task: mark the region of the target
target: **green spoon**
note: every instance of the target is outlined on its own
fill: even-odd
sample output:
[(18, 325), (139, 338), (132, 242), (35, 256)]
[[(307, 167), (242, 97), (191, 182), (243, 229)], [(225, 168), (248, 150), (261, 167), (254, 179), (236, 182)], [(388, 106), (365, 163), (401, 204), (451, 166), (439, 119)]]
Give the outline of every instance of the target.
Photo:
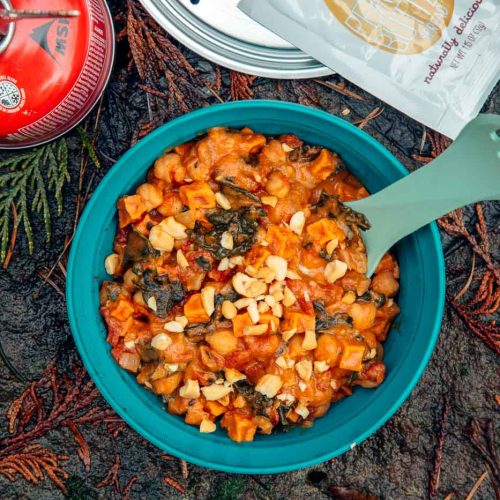
[(371, 224), (371, 228), (363, 233), (368, 256), (367, 277), (372, 275), (382, 257), (393, 245), (404, 237), (452, 210), (478, 201), (500, 199), (500, 115), (482, 114), (468, 124), (449, 148), (430, 163), (373, 195), (363, 199), (347, 203), (349, 207), (364, 214)]

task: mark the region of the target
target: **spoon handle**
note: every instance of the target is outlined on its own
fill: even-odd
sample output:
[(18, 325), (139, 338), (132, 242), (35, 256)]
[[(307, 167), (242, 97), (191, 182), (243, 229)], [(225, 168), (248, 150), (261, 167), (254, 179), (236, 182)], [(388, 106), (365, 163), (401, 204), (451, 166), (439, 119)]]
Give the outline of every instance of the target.
[(430, 163), (377, 193), (364, 199), (349, 203), (349, 206), (367, 216), (372, 226), (364, 235), (369, 261), (368, 276), (373, 272), (378, 261), (391, 246), (407, 235), (454, 209), (482, 200), (500, 199), (500, 115), (482, 114), (468, 124), (449, 148)]

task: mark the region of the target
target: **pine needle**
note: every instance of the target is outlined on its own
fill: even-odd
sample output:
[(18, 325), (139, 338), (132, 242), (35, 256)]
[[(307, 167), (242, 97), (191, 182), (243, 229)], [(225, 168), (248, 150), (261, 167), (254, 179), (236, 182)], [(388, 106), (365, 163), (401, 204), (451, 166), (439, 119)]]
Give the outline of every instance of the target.
[(456, 301), (466, 293), (470, 286), (472, 282), (474, 276), (476, 259), (476, 255), (474, 252), (472, 255), (472, 264), (470, 273), (468, 278), (465, 284), (462, 288), (455, 296), (452, 300)]
[(488, 476), (489, 472), (485, 471), (479, 478), (474, 485), (468, 494), (465, 500), (471, 500), (474, 496), (484, 479)]

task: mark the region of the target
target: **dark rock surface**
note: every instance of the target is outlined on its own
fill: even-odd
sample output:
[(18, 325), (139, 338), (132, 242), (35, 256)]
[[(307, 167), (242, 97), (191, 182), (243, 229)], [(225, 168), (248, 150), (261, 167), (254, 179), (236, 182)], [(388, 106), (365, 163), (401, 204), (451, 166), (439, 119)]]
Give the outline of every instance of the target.
[[(70, 457), (59, 465), (70, 474), (66, 482), (70, 498), (119, 498), (113, 487), (96, 488), (118, 455), (121, 459), (119, 478), (121, 489), (134, 474), (139, 477), (130, 490), (130, 498), (211, 498), (230, 499), (327, 498), (326, 488), (331, 485), (350, 488), (388, 499), (427, 499), (445, 397), (450, 401), (450, 413), (444, 449), (438, 498), (443, 498), (452, 491), (462, 500), (487, 467), (469, 440), (469, 424), (472, 417), (498, 419), (499, 408), (494, 396), (500, 393), (498, 356), (471, 333), (452, 309), (447, 307), (438, 345), (422, 378), (404, 405), (384, 427), (349, 453), (310, 469), (285, 474), (253, 477), (210, 471), (189, 464), (189, 479), (182, 478), (179, 461), (162, 459), (162, 452), (127, 427), (114, 439), (104, 427), (80, 426), (91, 451), (91, 469), (88, 473), (77, 454), (73, 434), (65, 427), (56, 428), (35, 441), (45, 447)], [(39, 379), (54, 355), (63, 371), (79, 361), (68, 325), (64, 299), (49, 285), (42, 286), (36, 271), (52, 265), (61, 251), (74, 219), (81, 151), (78, 134), (74, 131), (68, 135), (71, 182), (64, 188), (64, 213), (53, 221), (53, 240), (45, 245), (42, 219), (33, 217), (36, 252), (30, 257), (24, 235), (18, 237), (14, 255), (8, 269), (0, 272), (0, 338), (5, 354), (24, 380), (19, 382), (4, 363), (0, 363), (0, 436), (7, 435), (8, 421), (6, 413), (9, 406), (28, 386), (30, 381)], [(100, 171), (90, 165), (84, 182), (92, 190), (117, 158), (129, 147), (136, 122), (148, 116), (145, 93), (137, 87), (138, 77), (135, 70), (127, 71), (127, 42), (120, 42), (118, 57), (111, 83), (106, 91), (96, 148), (103, 165)], [(420, 154), (423, 129), (421, 125), (358, 89), (351, 87), (366, 98), (360, 102), (318, 85), (317, 90), (321, 107), (350, 121), (366, 117), (375, 107), (384, 107), (384, 112), (364, 129), (395, 154), (408, 169), (421, 166), (411, 155), (430, 155), (429, 141)], [(448, 272), (448, 289), (452, 297), (462, 288), (470, 271), (472, 252), (465, 240), (442, 233)], [(35, 485), (17, 476), (15, 483), (0, 474), (0, 498), (52, 499), (64, 496), (48, 478)], [(275, 82), (259, 78), (253, 84), (254, 98), (277, 98), (296, 101), (297, 96), (286, 87), (279, 89)], [(494, 258), (499, 262), (500, 204), (484, 204)], [(500, 114), (500, 89), (498, 84), (482, 110)], [(494, 499), (492, 483), (487, 476), (476, 494), (477, 499)], [(187, 488), (183, 495), (163, 482), (165, 476), (172, 476)], [(198, 69), (209, 74), (213, 67), (193, 54), (187, 54)], [(466, 208), (466, 225), (473, 231), (476, 217), (473, 207)], [(223, 90), (230, 84), (228, 73), (223, 71)], [(96, 112), (88, 120), (91, 131)]]

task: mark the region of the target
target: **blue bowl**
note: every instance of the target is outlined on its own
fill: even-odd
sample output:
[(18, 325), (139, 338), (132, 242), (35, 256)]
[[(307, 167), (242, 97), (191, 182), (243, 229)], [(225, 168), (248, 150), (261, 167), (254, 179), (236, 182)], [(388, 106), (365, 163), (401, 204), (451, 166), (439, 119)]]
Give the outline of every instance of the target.
[(82, 216), (72, 245), (68, 269), (67, 288), (68, 312), (74, 339), (87, 370), (105, 399), (128, 424), (159, 448), (193, 463), (215, 469), (240, 473), (265, 474), (283, 472), (313, 465), (345, 452), (368, 437), (386, 422), (404, 402), (419, 379), (430, 357), (438, 337), (443, 312), (445, 284), (444, 264), (439, 234), (434, 223), (405, 238), (396, 248), (401, 270), (401, 286), (398, 301), (402, 311), (384, 346), (387, 375), (383, 384), (375, 390), (356, 388), (353, 396), (333, 405), (327, 415), (316, 420), (314, 427), (266, 436), (257, 435), (254, 442), (238, 444), (230, 440), (222, 430), (209, 434), (201, 434), (196, 427), (189, 426), (179, 417), (168, 414), (159, 398), (142, 388), (131, 375), (119, 367), (111, 356), (104, 324), (99, 313), (99, 285), (107, 276), (104, 269), (104, 259), (111, 251), (117, 223), (116, 202), (120, 196), (132, 192), (144, 179), (147, 170), (166, 147), (187, 142), (213, 126), (241, 127), (246, 126), (265, 134), (295, 133), (306, 142), (321, 145), (339, 153), (348, 167), (364, 184), (370, 192), (376, 192), (407, 174), (407, 170), (382, 146), (361, 130), (327, 113), (299, 105), (274, 101), (248, 101), (213, 106), (191, 113), (166, 124), (147, 136), (125, 154), (112, 168), (95, 191)]

